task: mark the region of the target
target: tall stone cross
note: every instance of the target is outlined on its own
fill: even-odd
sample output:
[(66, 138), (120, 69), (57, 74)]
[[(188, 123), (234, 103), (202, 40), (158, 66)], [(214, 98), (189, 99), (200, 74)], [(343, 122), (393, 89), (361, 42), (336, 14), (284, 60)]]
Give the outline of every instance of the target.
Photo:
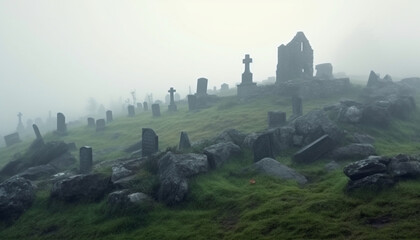
[(22, 117), (23, 115), (20, 111), (17, 116), (18, 116), (19, 120), (19, 123), (22, 123)]
[(245, 64), (245, 73), (249, 73), (250, 71), (250, 63), (252, 63), (252, 58), (249, 57), (249, 54), (246, 54), (245, 57), (245, 59), (243, 59), (243, 63)]
[(174, 94), (176, 91), (172, 86), (169, 91), (168, 89), (168, 91), (170, 94), (170, 105), (173, 105), (174, 103)]

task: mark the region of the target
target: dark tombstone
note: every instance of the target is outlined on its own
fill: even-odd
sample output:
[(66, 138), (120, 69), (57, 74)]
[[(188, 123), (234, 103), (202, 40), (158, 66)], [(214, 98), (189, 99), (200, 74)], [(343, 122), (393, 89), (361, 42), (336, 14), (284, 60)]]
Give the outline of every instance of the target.
[(149, 110), (148, 105), (148, 104), (149, 103), (145, 102), (144, 101), (143, 106), (144, 111), (148, 111)]
[(194, 95), (190, 95), (186, 96), (188, 97), (188, 103), (189, 111), (192, 111), (197, 109), (197, 97)]
[(109, 123), (113, 121), (113, 114), (111, 110), (107, 110), (109, 111), (106, 111), (106, 119), (107, 123)]
[(34, 146), (35, 143), (37, 146), (41, 146), (44, 145), (44, 141), (37, 125), (35, 124), (32, 125), (36, 138), (32, 146)]
[(253, 144), (253, 148), (254, 162), (256, 162), (262, 159), (267, 157), (272, 158), (274, 158), (273, 148), (272, 147), (271, 135), (270, 133), (266, 133), (261, 135), (257, 138)]
[(104, 131), (105, 129), (105, 124), (106, 126), (105, 121), (105, 119), (99, 119), (97, 120), (96, 121), (96, 129), (97, 133), (99, 131)]
[(94, 128), (95, 126), (95, 119), (90, 117), (87, 119), (88, 123), (88, 127)]
[(153, 117), (159, 117), (161, 116), (160, 109), (160, 105), (158, 104), (153, 104), (151, 105), (152, 109), (152, 113)]
[(334, 143), (332, 139), (327, 135), (323, 135), (323, 136), (319, 138), (313, 142), (305, 146), (293, 155), (293, 161), (301, 163), (310, 163), (316, 160), (333, 149), (334, 147)]
[(92, 148), (89, 146), (85, 146), (80, 148), (80, 173), (85, 174), (87, 174), (91, 172), (93, 163), (92, 158)]
[(302, 115), (303, 113), (302, 98), (297, 96), (293, 96), (292, 99), (293, 116), (297, 117)]
[(240, 97), (246, 97), (251, 96), (256, 94), (256, 92), (257, 88), (256, 83), (253, 82), (253, 75), (250, 71), (250, 63), (252, 63), (252, 58), (249, 57), (249, 54), (246, 54), (244, 60), (243, 58), (243, 62), (245, 65), (245, 69), (243, 74), (242, 72), (242, 80), (241, 84), (237, 85), (237, 95)]
[(203, 96), (207, 96), (207, 91), (208, 79), (204, 78), (199, 78), (197, 81), (197, 90), (196, 95), (199, 97)]
[(158, 151), (158, 137), (154, 131), (152, 129), (148, 128), (143, 128), (142, 131), (142, 156), (149, 156)]
[(61, 135), (63, 135), (67, 134), (67, 127), (65, 122), (65, 118), (64, 114), (60, 113), (57, 113), (57, 130), (56, 132)]
[(320, 79), (329, 80), (333, 79), (333, 67), (331, 63), (322, 63), (324, 64), (319, 64), (315, 66), (316, 71), (316, 75), (315, 76)]
[(137, 103), (137, 109), (140, 113), (142, 111), (143, 107), (142, 103)]
[(280, 127), (286, 124), (286, 114), (285, 112), (277, 111), (271, 111), (269, 112), (268, 113), (268, 128), (271, 128)]
[(168, 107), (168, 111), (173, 112), (177, 111), (177, 107), (174, 100), (174, 94), (176, 91), (172, 86), (168, 91), (170, 94), (170, 102)]
[(134, 105), (129, 105), (128, 108), (128, 116), (130, 117), (134, 117), (135, 115), (135, 109)]
[(179, 144), (178, 149), (181, 150), (189, 149), (191, 146), (191, 144), (187, 133), (185, 132), (181, 132)]
[(17, 143), (21, 142), (18, 132), (4, 136), (4, 139), (7, 147), (11, 146)]

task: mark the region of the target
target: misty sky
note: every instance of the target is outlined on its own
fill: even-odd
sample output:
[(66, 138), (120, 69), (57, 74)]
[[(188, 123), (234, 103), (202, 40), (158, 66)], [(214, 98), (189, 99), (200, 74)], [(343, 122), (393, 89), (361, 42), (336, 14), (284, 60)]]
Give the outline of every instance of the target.
[(420, 76), (419, 64), (420, 50), (420, 1), (398, 0), (309, 0), (303, 1), (259, 0), (206, 0), (94, 1), (61, 1), (57, 0), (43, 1), (0, 0), (0, 134), (4, 135), (13, 132), (18, 124), (16, 115), (20, 110), (24, 115), (24, 125), (28, 118), (47, 117), (50, 109), (53, 114), (62, 111), (70, 121), (84, 114), (89, 97), (93, 97), (108, 108), (112, 100), (130, 98), (130, 91), (136, 89), (139, 101), (148, 93), (153, 93), (154, 97), (163, 100), (168, 89), (173, 86), (184, 98), (190, 85), (194, 93), (197, 77), (209, 78), (209, 88), (218, 87), (225, 82), (232, 86), (240, 82), (244, 54), (250, 54), (254, 61), (251, 66), (255, 82), (275, 75), (277, 60), (277, 46), (289, 42), (298, 31), (304, 31), (314, 51), (314, 64), (332, 62), (335, 72), (367, 76), (370, 70), (396, 77)]

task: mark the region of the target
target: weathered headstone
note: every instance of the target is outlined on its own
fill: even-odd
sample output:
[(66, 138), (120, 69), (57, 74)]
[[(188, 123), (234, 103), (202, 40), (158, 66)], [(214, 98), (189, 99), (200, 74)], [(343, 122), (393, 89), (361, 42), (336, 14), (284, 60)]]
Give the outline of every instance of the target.
[(90, 117), (87, 119), (88, 123), (88, 127), (94, 128), (95, 126), (95, 119)]
[(292, 98), (292, 102), (293, 116), (296, 117), (301, 116), (303, 114), (302, 99), (302, 98), (297, 96), (293, 96)]
[(61, 135), (63, 135), (67, 134), (67, 126), (65, 121), (65, 117), (63, 113), (57, 113), (57, 130), (56, 132)]
[(4, 136), (4, 139), (7, 147), (11, 146), (17, 143), (21, 142), (18, 132)]
[(168, 91), (170, 94), (170, 102), (168, 107), (168, 111), (173, 112), (177, 111), (177, 107), (174, 100), (174, 94), (176, 91), (172, 86)]
[(149, 103), (145, 102), (144, 101), (143, 106), (144, 111), (148, 111), (149, 110), (148, 105), (148, 104)]
[(159, 117), (161, 116), (160, 109), (160, 105), (158, 104), (152, 104), (152, 111), (153, 117)]
[(305, 146), (293, 155), (293, 161), (303, 163), (309, 163), (314, 161), (321, 157), (325, 154), (330, 151), (334, 148), (334, 143), (332, 139), (327, 135), (323, 135), (323, 136), (319, 138), (313, 142)]
[(253, 148), (254, 162), (256, 162), (262, 159), (267, 157), (272, 158), (274, 158), (274, 154), (272, 146), (272, 138), (270, 133), (266, 133), (257, 137), (257, 138), (253, 144)]
[(128, 116), (130, 117), (134, 117), (135, 115), (135, 110), (134, 105), (129, 105), (128, 108)]
[(194, 95), (190, 95), (186, 96), (188, 97), (188, 103), (189, 111), (192, 111), (197, 109), (197, 97)]
[(154, 131), (152, 129), (148, 128), (143, 128), (142, 131), (142, 156), (149, 156), (158, 151), (158, 137)]
[(243, 58), (243, 62), (245, 65), (245, 69), (243, 73), (242, 74), (242, 79), (241, 84), (237, 85), (237, 95), (240, 97), (246, 97), (254, 95), (257, 88), (255, 83), (253, 81), (253, 75), (250, 71), (250, 63), (252, 63), (252, 58), (249, 57), (249, 54), (246, 54), (244, 60)]
[(198, 97), (203, 96), (207, 96), (207, 89), (208, 83), (208, 79), (204, 78), (199, 78), (197, 81), (197, 90), (196, 94)]
[(89, 173), (91, 172), (93, 163), (92, 158), (92, 148), (89, 146), (85, 146), (80, 148), (80, 173), (85, 174)]
[(277, 111), (269, 111), (268, 114), (268, 127), (271, 128), (280, 127), (286, 124), (286, 114), (285, 112)]
[(180, 139), (178, 149), (181, 150), (189, 149), (191, 146), (191, 145), (187, 132), (183, 132), (182, 130), (180, 137)]
[(36, 139), (35, 139), (37, 146), (42, 145), (40, 146), (44, 145), (44, 141), (37, 125), (35, 124), (32, 125), (35, 135), (36, 135)]
[(137, 103), (137, 108), (139, 112), (141, 112), (143, 108), (143, 107), (142, 103)]
[(113, 121), (113, 114), (111, 110), (107, 110), (109, 111), (106, 111), (106, 119), (107, 123), (109, 123)]
[(105, 130), (105, 124), (106, 126), (105, 121), (105, 119), (99, 119), (97, 120), (96, 121), (96, 131), (99, 132), (97, 131), (101, 131)]

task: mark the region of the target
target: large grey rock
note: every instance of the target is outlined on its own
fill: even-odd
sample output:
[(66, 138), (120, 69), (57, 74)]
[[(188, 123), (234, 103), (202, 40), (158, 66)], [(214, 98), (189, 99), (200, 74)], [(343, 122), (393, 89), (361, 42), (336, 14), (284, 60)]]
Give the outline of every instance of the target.
[(56, 182), (53, 186), (51, 192), (51, 198), (57, 199), (69, 202), (77, 201), (81, 200), (94, 201), (101, 199), (111, 188), (111, 184), (110, 177), (99, 174), (82, 174), (80, 175), (75, 175), (65, 179)]
[(258, 172), (269, 175), (275, 177), (287, 180), (293, 180), (299, 183), (300, 184), (304, 184), (308, 181), (307, 180), (304, 176), (298, 173), (294, 170), (279, 162), (274, 159), (270, 158), (264, 158), (259, 161), (253, 164), (253, 168), (257, 170)]
[(332, 139), (327, 135), (324, 135), (319, 138), (313, 142), (308, 145), (307, 145), (294, 154), (292, 159), (296, 162), (303, 163), (309, 163), (314, 161), (326, 154), (334, 148), (334, 143)]
[(355, 180), (351, 180), (349, 181), (347, 186), (347, 190), (350, 191), (357, 189), (366, 188), (373, 188), (378, 190), (381, 189), (392, 186), (395, 182), (395, 181), (390, 175), (382, 173), (378, 173), (371, 175)]
[(295, 131), (296, 130), (292, 127), (288, 126), (287, 127), (283, 127), (272, 129), (267, 132), (271, 134), (271, 140), (272, 148), (274, 155), (278, 155), (279, 154), (283, 151), (293, 146), (293, 139)]
[(243, 146), (247, 148), (252, 149), (253, 145), (255, 141), (261, 134), (262, 133), (258, 133), (254, 132), (255, 133), (251, 133), (245, 136), (247, 137), (244, 138), (243, 145)]
[(370, 144), (361, 144), (356, 143), (341, 147), (336, 149), (331, 152), (330, 157), (336, 160), (351, 159), (358, 159), (365, 158), (372, 155), (376, 155), (376, 151), (374, 147)]
[(386, 173), (387, 169), (387, 166), (385, 162), (381, 161), (380, 157), (376, 158), (370, 158), (354, 162), (348, 165), (344, 168), (344, 174), (350, 178), (352, 180), (357, 180), (374, 174), (381, 173)]
[(169, 205), (172, 205), (178, 203), (184, 199), (188, 191), (188, 185), (187, 178), (202, 173), (207, 172), (209, 168), (208, 163), (207, 156), (203, 154), (196, 154), (192, 153), (186, 154), (175, 154), (168, 152), (158, 162), (160, 185), (158, 196), (159, 200)]
[(391, 159), (389, 164), (388, 165), (388, 170), (391, 175), (395, 177), (416, 177), (420, 176), (420, 162), (419, 160), (406, 155), (401, 154)]
[(30, 181), (24, 178), (20, 177), (13, 177), (5, 181), (0, 184), (0, 219), (9, 220), (17, 218), (26, 210), (31, 206), (35, 198), (35, 190)]
[(241, 148), (237, 145), (231, 142), (226, 142), (224, 143), (220, 143), (209, 146), (205, 148), (204, 149), (204, 153), (207, 157), (209, 163), (209, 167), (211, 168), (215, 168), (219, 167), (230, 158), (234, 156), (240, 155), (242, 152)]
[(265, 133), (263, 134), (262, 134), (257, 138), (253, 144), (253, 148), (254, 162), (255, 162), (259, 161), (264, 158), (272, 158), (274, 157), (273, 146), (272, 140), (273, 136), (271, 133)]
[(56, 168), (55, 168), (49, 164), (45, 165), (42, 165), (34, 167), (29, 168), (23, 172), (19, 174), (18, 175), (18, 176), (31, 180), (37, 180), (41, 178), (49, 177), (57, 173), (58, 172)]
[(214, 140), (215, 143), (231, 142), (239, 146), (243, 146), (242, 145), (246, 136), (244, 133), (242, 133), (235, 129), (228, 129), (226, 130), (225, 130), (217, 136)]
[(152, 199), (147, 195), (143, 193), (139, 192), (132, 193), (127, 189), (122, 189), (124, 190), (115, 191), (109, 194), (108, 197), (107, 203), (112, 207), (129, 207), (146, 203), (148, 203), (152, 202)]
[(388, 111), (388, 103), (386, 102), (376, 102), (374, 103), (369, 105), (365, 107), (363, 111), (362, 119), (361, 121), (365, 123), (377, 126), (384, 127), (388, 126), (391, 120), (391, 116), (389, 112)]
[(66, 152), (61, 155), (51, 160), (49, 164), (56, 168), (60, 171), (68, 169), (69, 167), (73, 165), (76, 161), (75, 157), (69, 152)]
[(111, 181), (114, 182), (115, 182), (123, 178), (133, 175), (134, 173), (133, 171), (129, 170), (126, 168), (121, 164), (117, 164), (117, 165), (112, 166), (112, 170)]

